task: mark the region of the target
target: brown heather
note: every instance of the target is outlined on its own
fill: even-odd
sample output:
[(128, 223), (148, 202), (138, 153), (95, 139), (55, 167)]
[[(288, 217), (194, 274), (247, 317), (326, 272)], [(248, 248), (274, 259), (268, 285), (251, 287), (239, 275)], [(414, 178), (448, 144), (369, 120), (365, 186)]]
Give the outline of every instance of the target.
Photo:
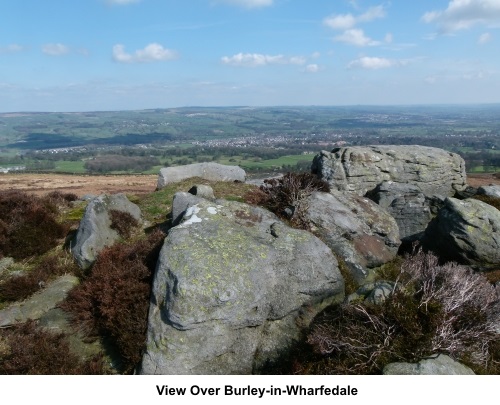
[(154, 271), (158, 255), (165, 236), (161, 231), (155, 230), (145, 239), (129, 244), (117, 244), (102, 251), (89, 274), (82, 283), (71, 291), (61, 307), (72, 314), (74, 324), (82, 328), (88, 336), (100, 337), (115, 347), (122, 359), (122, 371), (130, 374), (141, 358), (145, 341), (152, 275)]

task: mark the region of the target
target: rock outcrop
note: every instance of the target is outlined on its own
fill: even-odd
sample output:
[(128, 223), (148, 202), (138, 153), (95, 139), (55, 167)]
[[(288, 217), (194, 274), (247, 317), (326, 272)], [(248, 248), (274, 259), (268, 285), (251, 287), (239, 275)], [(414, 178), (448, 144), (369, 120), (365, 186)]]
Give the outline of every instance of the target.
[(0, 327), (14, 324), (23, 323), (30, 319), (34, 320), (38, 319), (51, 310), (55, 308), (57, 304), (64, 300), (71, 289), (78, 284), (78, 280), (75, 276), (69, 275), (64, 275), (51, 282), (44, 288), (22, 302), (17, 302), (0, 311)]
[(454, 360), (446, 355), (440, 354), (434, 358), (424, 359), (417, 363), (407, 363), (403, 362), (391, 363), (384, 367), (383, 372), (384, 375), (474, 375), (475, 373), (468, 367)]
[(417, 186), (410, 184), (397, 183), (390, 181), (385, 181), (377, 186), (369, 195), (370, 198), (383, 208), (387, 210), (396, 221), (398, 225), (401, 240), (412, 240), (417, 239), (422, 235), (432, 218), (431, 209), (432, 199), (428, 199), (420, 190)]
[(147, 347), (139, 372), (143, 374), (248, 374), (256, 372), (279, 355), (299, 336), (299, 331), (328, 303), (343, 299), (344, 283), (331, 249), (309, 232), (289, 228), (269, 211), (237, 202), (201, 200), (188, 208), (180, 224), (170, 230), (160, 254), (153, 285), (147, 336)]
[(319, 178), (328, 181), (331, 187), (339, 190), (352, 192), (359, 195), (363, 195), (372, 190), (379, 184), (385, 181), (392, 181), (396, 183), (409, 183), (414, 185), (426, 196), (434, 195), (453, 196), (456, 191), (463, 190), (466, 186), (465, 162), (459, 155), (444, 150), (430, 147), (412, 145), (410, 146), (365, 146), (336, 148), (331, 152), (323, 151), (315, 157), (312, 166), (312, 172), (317, 174)]
[(343, 193), (334, 189), (330, 193), (318, 192), (313, 193), (307, 200), (305, 204), (307, 208), (305, 216), (312, 226), (312, 230), (319, 235), (332, 250), (336, 254), (344, 260), (356, 281), (360, 284), (364, 283), (369, 275), (369, 269), (380, 266), (394, 258), (400, 245), (399, 232), (396, 222), (386, 211), (367, 198), (348, 193)]
[(460, 263), (470, 265), (476, 268), (486, 270), (493, 267), (497, 267), (500, 263), (500, 211), (485, 203), (475, 199), (460, 200), (453, 198), (446, 198), (444, 207), (439, 212), (437, 216), (429, 225), (425, 232), (424, 244), (429, 248), (435, 251), (441, 257), (448, 260), (458, 261)]
[(99, 252), (106, 247), (111, 245), (119, 239), (119, 235), (117, 231), (111, 228), (110, 210), (115, 210), (125, 212), (129, 214), (139, 222), (141, 218), (141, 212), (138, 206), (129, 201), (124, 194), (105, 195), (103, 194), (91, 200), (86, 209), (71, 247), (72, 253), (79, 266), (83, 269), (89, 268), (95, 261)]
[(244, 182), (246, 178), (246, 174), (244, 170), (238, 166), (232, 166), (219, 164), (217, 163), (209, 162), (207, 163), (197, 163), (188, 165), (164, 168), (161, 169), (159, 175), (157, 185), (157, 189), (160, 189), (169, 184), (179, 182), (190, 178), (197, 177), (211, 181), (226, 181), (231, 182), (235, 181)]

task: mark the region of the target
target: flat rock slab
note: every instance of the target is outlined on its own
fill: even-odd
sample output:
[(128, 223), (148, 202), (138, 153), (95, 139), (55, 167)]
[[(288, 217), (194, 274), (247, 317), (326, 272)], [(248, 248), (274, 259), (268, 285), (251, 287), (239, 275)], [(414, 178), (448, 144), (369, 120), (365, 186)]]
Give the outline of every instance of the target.
[(171, 183), (176, 183), (190, 178), (197, 177), (210, 181), (245, 182), (246, 176), (246, 172), (238, 166), (231, 166), (210, 162), (208, 163), (198, 163), (187, 165), (170, 167), (161, 169), (159, 175), (157, 185), (157, 189), (160, 189)]
[(34, 320), (38, 319), (66, 298), (67, 294), (74, 286), (78, 284), (78, 278), (72, 275), (65, 275), (48, 284), (43, 290), (36, 293), (29, 298), (22, 302), (15, 303), (0, 311), (0, 326), (6, 326), (25, 322), (30, 319)]

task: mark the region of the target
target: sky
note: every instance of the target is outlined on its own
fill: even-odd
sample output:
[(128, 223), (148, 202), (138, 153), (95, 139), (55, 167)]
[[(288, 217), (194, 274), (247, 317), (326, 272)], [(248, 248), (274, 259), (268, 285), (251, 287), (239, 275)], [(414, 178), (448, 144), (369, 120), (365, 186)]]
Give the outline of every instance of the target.
[(500, 103), (500, 0), (397, 0), (383, 1), (361, 0), (0, 0), (0, 112), (31, 111), (93, 111), (205, 106), (374, 105)]

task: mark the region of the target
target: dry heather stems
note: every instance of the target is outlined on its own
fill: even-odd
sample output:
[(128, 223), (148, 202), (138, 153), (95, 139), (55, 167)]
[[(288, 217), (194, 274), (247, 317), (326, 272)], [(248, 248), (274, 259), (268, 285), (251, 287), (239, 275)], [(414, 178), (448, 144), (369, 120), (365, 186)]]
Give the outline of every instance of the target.
[(436, 256), (419, 252), (403, 261), (396, 289), (384, 304), (377, 306), (366, 304), (345, 304), (326, 313), (317, 323), (308, 338), (315, 351), (329, 356), (328, 373), (367, 373), (380, 372), (384, 365), (393, 361), (416, 361), (436, 353), (445, 353), (465, 362), (482, 372), (495, 372), (499, 367), (497, 350), (499, 337), (495, 330), (500, 321), (500, 314), (498, 298), (492, 285), (481, 275), (473, 272), (470, 268), (452, 263), (440, 265)]

